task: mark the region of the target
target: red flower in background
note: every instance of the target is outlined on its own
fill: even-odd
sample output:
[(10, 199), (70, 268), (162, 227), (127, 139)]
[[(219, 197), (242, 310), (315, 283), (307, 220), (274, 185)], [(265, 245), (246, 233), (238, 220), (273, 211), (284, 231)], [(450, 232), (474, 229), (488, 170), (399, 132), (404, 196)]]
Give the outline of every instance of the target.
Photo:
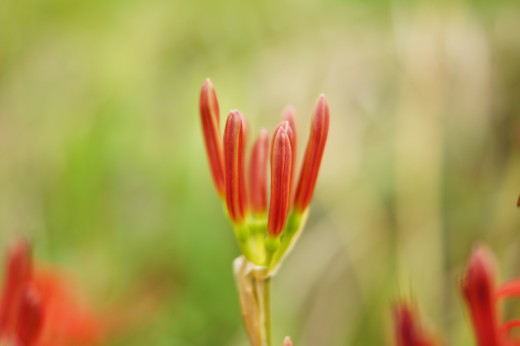
[(509, 335), (509, 331), (515, 327), (520, 326), (520, 320), (517, 319), (502, 323), (499, 317), (498, 308), (499, 299), (520, 296), (520, 279), (509, 281), (497, 288), (495, 286), (495, 270), (493, 254), (486, 248), (480, 245), (475, 248), (472, 253), (467, 266), (462, 287), (462, 292), (468, 306), (477, 342), (479, 346), (509, 346), (520, 345), (520, 340)]
[(435, 339), (426, 332), (421, 325), (418, 316), (407, 303), (402, 302), (397, 304), (393, 311), (394, 317), (394, 326), (397, 346), (434, 346), (438, 344)]
[(19, 240), (10, 250), (8, 254), (4, 285), (0, 303), (0, 341), (17, 346), (50, 346), (93, 345), (98, 343), (101, 339), (101, 327), (91, 312), (80, 304), (63, 278), (53, 272), (33, 268), (33, 264), (30, 246), (25, 240)]

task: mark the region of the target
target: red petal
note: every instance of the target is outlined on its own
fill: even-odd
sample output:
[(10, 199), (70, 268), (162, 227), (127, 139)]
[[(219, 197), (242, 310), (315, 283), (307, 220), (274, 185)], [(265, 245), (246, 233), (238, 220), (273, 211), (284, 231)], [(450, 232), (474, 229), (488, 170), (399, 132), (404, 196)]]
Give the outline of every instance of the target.
[(516, 279), (507, 282), (501, 285), (496, 292), (496, 298), (503, 298), (516, 297), (520, 296), (520, 279)]
[(53, 273), (41, 271), (35, 274), (34, 282), (35, 286), (40, 294), (44, 308), (45, 326), (39, 346), (45, 346), (93, 345), (101, 340), (101, 326), (90, 310), (79, 302), (78, 298), (74, 294), (72, 287), (61, 277)]

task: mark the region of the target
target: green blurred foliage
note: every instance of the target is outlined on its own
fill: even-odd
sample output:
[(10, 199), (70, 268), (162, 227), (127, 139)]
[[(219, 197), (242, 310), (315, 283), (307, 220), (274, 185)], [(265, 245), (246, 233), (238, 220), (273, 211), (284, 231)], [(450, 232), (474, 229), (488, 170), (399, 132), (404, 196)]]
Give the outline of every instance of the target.
[(390, 307), (397, 297), (414, 297), (429, 322), (454, 345), (472, 344), (470, 332), (458, 291), (460, 273), (472, 244), (484, 240), (496, 251), (504, 278), (520, 275), (519, 211), (513, 207), (520, 189), (520, 23), (520, 5), (514, 1), (399, 2), (395, 1), (191, 1), (141, 0), (123, 1), (1, 0), (0, 9), (0, 238), (3, 247), (20, 233), (33, 239), (37, 258), (67, 272), (99, 312), (134, 316), (130, 327), (115, 334), (109, 345), (246, 345), (230, 264), (239, 252), (211, 182), (198, 120), (198, 91), (205, 77), (213, 78), (223, 114), (235, 107), (247, 114), (254, 133), (263, 126), (273, 130), (286, 103), (296, 106), (302, 149), (313, 105), (320, 92), (327, 93), (331, 109), (330, 137), (306, 232), (273, 283), (273, 331), (276, 342), (289, 333), (298, 345), (378, 345), (391, 343)]

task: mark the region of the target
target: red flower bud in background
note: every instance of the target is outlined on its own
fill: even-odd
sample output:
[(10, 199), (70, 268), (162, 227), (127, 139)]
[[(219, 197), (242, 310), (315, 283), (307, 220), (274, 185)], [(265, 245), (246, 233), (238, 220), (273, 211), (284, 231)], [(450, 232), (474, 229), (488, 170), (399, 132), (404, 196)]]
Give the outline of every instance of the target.
[(394, 309), (394, 324), (397, 346), (434, 346), (435, 344), (434, 339), (423, 330), (417, 315), (412, 310), (406, 303), (399, 303)]
[(224, 170), (223, 150), (220, 133), (219, 110), (219, 106), (216, 94), (213, 85), (208, 78), (203, 84), (200, 95), (200, 114), (204, 136), (205, 145), (210, 165), (211, 172), (215, 187), (220, 196), (223, 197), (225, 193)]
[(271, 156), (271, 191), (269, 213), (267, 231), (270, 236), (278, 236), (282, 231), (286, 222), (289, 208), (290, 196), (290, 186), (292, 159), (291, 145), (289, 136), (290, 128), (289, 123), (285, 120), (277, 129), (273, 137)]
[(520, 207), (520, 194), (517, 200), (517, 207)]
[(28, 244), (24, 239), (17, 242), (8, 255), (4, 286), (0, 308), (0, 320), (4, 322), (0, 331), (0, 344), (15, 342), (15, 345), (25, 346), (94, 345), (100, 341), (101, 336), (100, 325), (90, 312), (78, 304), (77, 300), (71, 293), (70, 288), (59, 275), (33, 268), (31, 252)]
[(8, 254), (5, 275), (4, 289), (0, 303), (0, 337), (8, 331), (13, 330), (15, 324), (17, 320), (17, 315), (19, 308), (19, 304), (23, 288), (27, 285), (31, 278), (32, 272), (31, 251), (28, 242), (24, 240), (19, 240), (10, 250)]
[(267, 176), (269, 145), (269, 137), (268, 132), (264, 129), (262, 129), (259, 134), (257, 139), (254, 144), (249, 167), (249, 189), (250, 207), (254, 215), (258, 216), (265, 215), (267, 210)]
[(20, 346), (29, 346), (36, 345), (36, 343), (42, 330), (44, 320), (44, 316), (42, 308), (42, 301), (39, 293), (33, 285), (30, 284), (25, 286), (23, 290), (19, 310), (20, 310), (17, 323), (16, 338)]
[(294, 345), (290, 337), (288, 336), (286, 336), (283, 342), (283, 346), (294, 346)]
[(318, 100), (315, 108), (315, 112), (312, 120), (310, 133), (301, 170), (294, 200), (294, 206), (297, 210), (302, 211), (306, 210), (310, 203), (313, 193), (319, 171), (324, 150), (327, 138), (329, 125), (329, 108), (325, 96), (321, 95)]
[(244, 175), (244, 124), (242, 116), (238, 111), (234, 110), (228, 115), (224, 133), (224, 152), (225, 174), (225, 192), (227, 208), (231, 219), (235, 222), (241, 222), (244, 220), (246, 211), (246, 201)]
[(478, 246), (473, 251), (467, 266), (462, 285), (462, 289), (463, 295), (469, 308), (474, 331), (479, 346), (500, 346), (499, 326), (496, 309), (494, 280), (495, 274), (493, 255), (484, 246)]

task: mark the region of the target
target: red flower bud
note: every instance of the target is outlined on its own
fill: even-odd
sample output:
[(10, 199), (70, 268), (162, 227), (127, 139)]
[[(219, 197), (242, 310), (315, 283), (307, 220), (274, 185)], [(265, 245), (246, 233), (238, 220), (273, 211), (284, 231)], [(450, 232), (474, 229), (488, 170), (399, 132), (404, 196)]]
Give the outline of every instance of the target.
[(287, 335), (284, 339), (283, 344), (283, 346), (294, 346), (294, 345), (290, 337), (288, 336)]
[(294, 201), (294, 206), (298, 211), (303, 211), (307, 208), (311, 201), (319, 170), (323, 153), (327, 139), (329, 124), (329, 108), (325, 96), (321, 95), (317, 102), (314, 115), (312, 121), (310, 134), (305, 153), (304, 159), (299, 178)]
[(517, 200), (517, 207), (520, 207), (520, 194)]
[(200, 95), (200, 113), (206, 149), (210, 165), (213, 181), (219, 195), (223, 197), (225, 192), (224, 172), (223, 151), (220, 133), (219, 112), (219, 106), (214, 87), (208, 78), (203, 84)]
[(42, 329), (44, 316), (43, 317), (42, 300), (36, 288), (32, 285), (28, 285), (23, 290), (20, 305), (20, 309), (16, 333), (19, 345), (28, 346), (36, 345), (36, 342)]
[(426, 334), (426, 333), (422, 328), (417, 317), (409, 306), (404, 303), (400, 303), (394, 310), (394, 323), (397, 346), (431, 346), (435, 345), (433, 338)]
[(252, 155), (250, 160), (249, 175), (249, 189), (250, 205), (252, 212), (256, 215), (262, 215), (266, 213), (267, 207), (267, 171), (268, 161), (269, 139), (268, 132), (264, 129), (262, 129), (259, 134), (257, 139), (253, 147)]
[(224, 153), (225, 175), (225, 193), (227, 206), (230, 218), (235, 222), (239, 222), (244, 221), (246, 209), (246, 203), (244, 175), (244, 123), (241, 115), (238, 111), (234, 110), (228, 116), (225, 128), (224, 137)]
[(297, 148), (297, 134), (296, 123), (294, 115), (294, 110), (291, 106), (287, 106), (283, 113), (283, 120), (288, 122), (291, 131), (288, 131), (290, 141), (291, 145), (292, 157), (292, 163), (291, 178), (290, 187), (291, 189), (290, 196), (292, 196), (292, 192), (294, 181), (294, 177), (296, 170)]
[(12, 331), (16, 322), (16, 318), (19, 307), (20, 299), (20, 295), (23, 289), (31, 279), (32, 273), (32, 262), (30, 246), (26, 240), (20, 240), (14, 244), (8, 255), (5, 276), (4, 288), (0, 305), (0, 335), (8, 331)]
[(269, 214), (267, 230), (270, 236), (278, 236), (282, 231), (285, 225), (289, 208), (290, 196), (290, 181), (292, 165), (292, 154), (290, 140), (288, 132), (290, 129), (288, 122), (284, 121), (277, 129), (273, 137), (273, 141), (271, 155), (271, 190)]
[(462, 292), (470, 311), (473, 327), (477, 340), (479, 346), (500, 346), (499, 326), (496, 309), (494, 277), (495, 277), (494, 262), (492, 254), (483, 246), (478, 246), (473, 250), (468, 264), (466, 270), (462, 285)]

